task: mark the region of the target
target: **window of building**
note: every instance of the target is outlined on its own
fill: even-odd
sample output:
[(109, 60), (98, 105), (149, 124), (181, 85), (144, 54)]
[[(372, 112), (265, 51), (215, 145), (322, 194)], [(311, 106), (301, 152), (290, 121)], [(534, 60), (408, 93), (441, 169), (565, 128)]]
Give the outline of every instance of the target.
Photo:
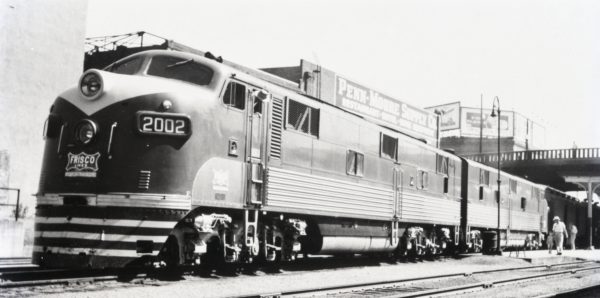
[(526, 206), (527, 202), (525, 197), (521, 197), (521, 208), (524, 212), (526, 210)]
[(381, 133), (380, 138), (380, 156), (386, 158), (394, 160), (397, 160), (398, 144), (398, 139), (387, 135), (383, 133)]
[(481, 186), (479, 188), (479, 200), (483, 200), (484, 198), (484, 188), (485, 187)]
[(421, 170), (419, 170), (418, 173), (418, 183), (420, 188), (422, 189), (426, 189), (428, 186), (428, 172)]
[(318, 137), (319, 135), (319, 129), (320, 113), (319, 109), (316, 109), (295, 101), (293, 100), (288, 100), (287, 119), (287, 128), (296, 130), (305, 133)]
[(241, 110), (245, 109), (246, 95), (246, 86), (235, 82), (230, 82), (227, 87), (223, 99), (223, 103), (227, 105)]
[(364, 155), (361, 153), (352, 150), (348, 150), (347, 153), (347, 167), (346, 167), (348, 176), (349, 175), (358, 176), (362, 177), (363, 176), (364, 164)]

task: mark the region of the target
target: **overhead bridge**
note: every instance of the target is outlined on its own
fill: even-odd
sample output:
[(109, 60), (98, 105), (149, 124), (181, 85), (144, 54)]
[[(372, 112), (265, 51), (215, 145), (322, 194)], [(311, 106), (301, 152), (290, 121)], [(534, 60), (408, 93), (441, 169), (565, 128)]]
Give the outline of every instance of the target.
[(465, 155), (464, 157), (487, 165), (493, 167), (497, 167), (498, 156), (500, 157), (501, 169), (506, 172), (523, 177), (534, 182), (551, 186), (551, 187), (565, 191), (582, 190), (577, 184), (565, 181), (566, 177), (600, 177), (600, 148), (577, 148), (573, 149), (534, 150), (524, 151), (502, 152), (498, 155), (497, 153), (490, 153), (470, 155)]

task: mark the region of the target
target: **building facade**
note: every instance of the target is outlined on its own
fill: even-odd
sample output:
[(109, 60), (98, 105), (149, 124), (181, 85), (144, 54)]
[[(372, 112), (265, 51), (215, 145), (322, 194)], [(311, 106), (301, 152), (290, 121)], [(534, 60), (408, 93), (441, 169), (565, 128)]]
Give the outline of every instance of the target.
[[(0, 188), (20, 189), (21, 214), (28, 218), (33, 216), (43, 150), (43, 127), (53, 101), (61, 91), (75, 84), (82, 71), (87, 1), (73, 0), (50, 1), (40, 0), (21, 1), (17, 0), (5, 0), (0, 3), (0, 69), (0, 136)], [(0, 241), (0, 257), (10, 256), (16, 253), (27, 255), (18, 239), (28, 239), (28, 235), (21, 235), (22, 222), (20, 228), (9, 223), (2, 223), (0, 233), (15, 241)], [(14, 214), (17, 192), (13, 190), (0, 189), (0, 221), (15, 221)], [(25, 230), (32, 234), (32, 228), (25, 222)]]

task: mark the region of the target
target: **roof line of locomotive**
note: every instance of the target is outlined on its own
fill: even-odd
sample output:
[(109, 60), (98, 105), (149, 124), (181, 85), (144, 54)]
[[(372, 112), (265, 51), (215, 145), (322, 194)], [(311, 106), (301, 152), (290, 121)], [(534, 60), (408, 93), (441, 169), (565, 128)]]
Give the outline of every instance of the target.
[[(355, 116), (369, 123), (405, 136), (415, 144), (425, 147), (429, 150), (442, 155), (455, 158), (465, 162), (495, 173), (497, 169), (455, 154), (451, 152), (429, 145), (423, 139), (419, 139), (394, 128), (378, 123), (360, 115), (343, 109), (330, 103), (309, 95), (304, 92), (293, 82), (264, 71), (263, 70), (250, 68), (215, 56), (209, 52), (205, 52), (180, 44), (174, 43), (170, 46), (170, 50), (151, 50), (137, 53), (130, 56), (168, 52), (175, 53), (182, 56), (192, 58), (198, 58), (211, 66), (218, 68), (227, 68), (230, 72), (229, 77), (234, 76), (262, 88), (274, 90), (272, 87), (267, 88), (267, 84), (271, 84), (278, 88), (279, 93), (292, 93), (319, 103), (334, 109), (334, 110)], [(501, 176), (522, 182), (524, 182), (548, 191), (559, 194), (561, 198), (578, 203), (582, 203), (572, 196), (564, 192), (546, 185), (537, 183), (501, 170)]]

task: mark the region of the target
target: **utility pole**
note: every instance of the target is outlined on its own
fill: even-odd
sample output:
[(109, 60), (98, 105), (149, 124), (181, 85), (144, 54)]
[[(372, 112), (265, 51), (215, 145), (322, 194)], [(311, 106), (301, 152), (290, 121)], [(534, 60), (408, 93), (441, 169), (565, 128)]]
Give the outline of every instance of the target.
[(480, 128), (479, 147), (479, 153), (482, 154), (483, 152), (483, 147), (482, 143), (483, 135), (483, 95), (481, 92), (480, 101)]

